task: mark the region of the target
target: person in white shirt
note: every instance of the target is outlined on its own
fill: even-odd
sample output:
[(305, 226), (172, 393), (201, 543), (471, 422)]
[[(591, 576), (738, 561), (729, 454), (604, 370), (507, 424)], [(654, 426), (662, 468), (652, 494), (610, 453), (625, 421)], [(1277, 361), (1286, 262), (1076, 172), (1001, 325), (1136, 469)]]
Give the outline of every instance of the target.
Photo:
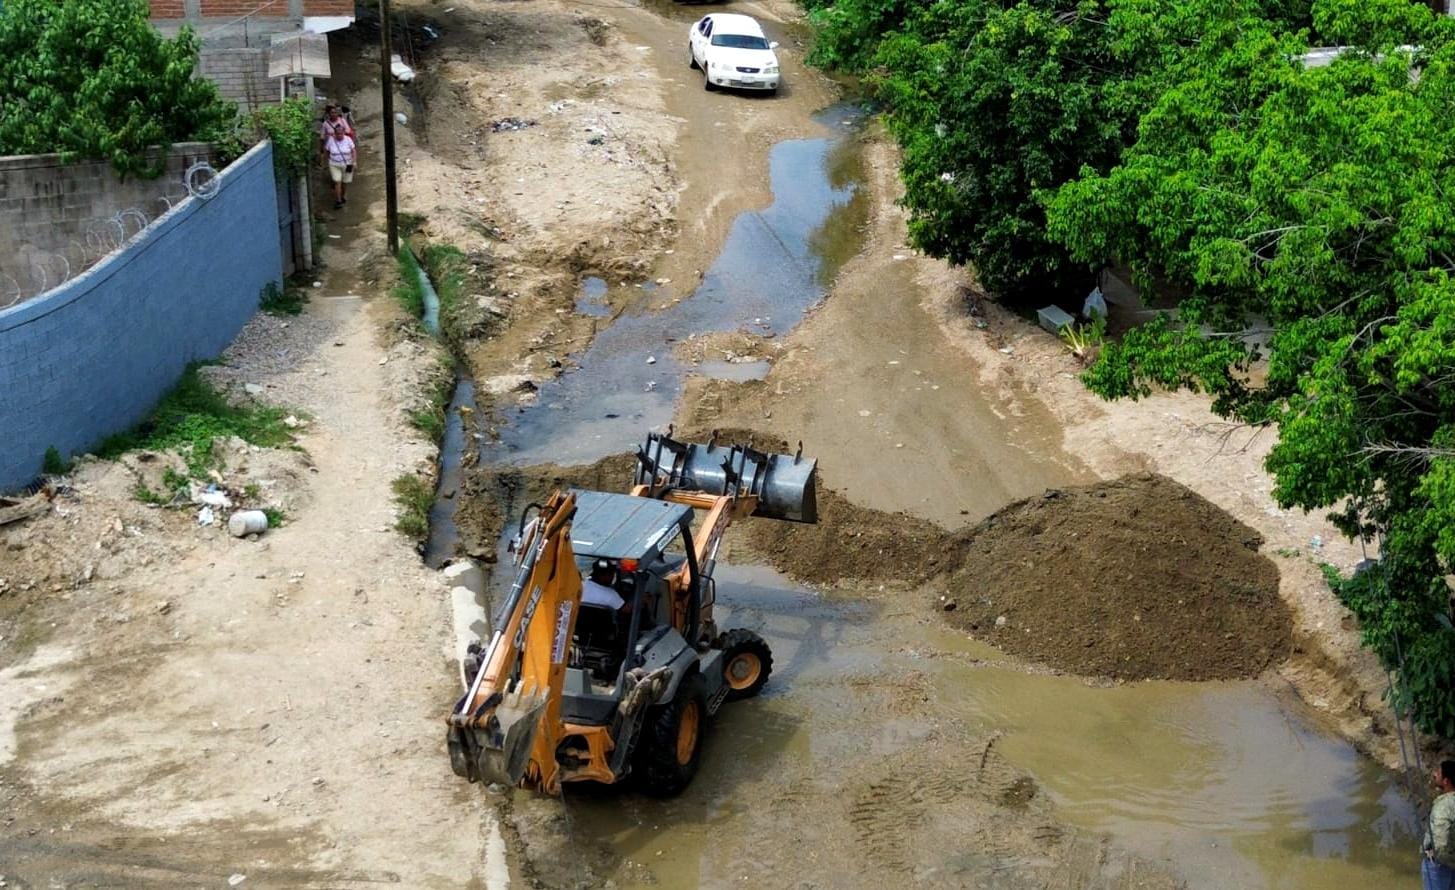
[(583, 581), (582, 598), (583, 604), (592, 605), (619, 611), (625, 606), (625, 601), (612, 586), (615, 573), (609, 561), (599, 558), (593, 564), (590, 577)]
[(324, 149), (335, 196), (335, 210), (346, 204), (346, 187), (352, 181), (357, 160), (355, 141), (345, 132), (335, 130), (325, 139)]

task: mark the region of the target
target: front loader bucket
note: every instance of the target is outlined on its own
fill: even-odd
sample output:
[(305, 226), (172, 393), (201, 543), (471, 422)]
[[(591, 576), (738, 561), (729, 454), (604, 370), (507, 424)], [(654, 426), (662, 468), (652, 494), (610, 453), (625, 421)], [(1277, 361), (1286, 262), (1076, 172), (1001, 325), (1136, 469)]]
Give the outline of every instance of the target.
[(665, 484), (677, 489), (715, 494), (753, 495), (759, 499), (753, 515), (782, 520), (811, 523), (817, 522), (816, 497), (816, 460), (802, 458), (801, 451), (793, 455), (763, 452), (746, 445), (723, 446), (711, 441), (705, 444), (682, 443), (661, 434), (650, 434), (646, 445), (638, 450), (638, 483)]

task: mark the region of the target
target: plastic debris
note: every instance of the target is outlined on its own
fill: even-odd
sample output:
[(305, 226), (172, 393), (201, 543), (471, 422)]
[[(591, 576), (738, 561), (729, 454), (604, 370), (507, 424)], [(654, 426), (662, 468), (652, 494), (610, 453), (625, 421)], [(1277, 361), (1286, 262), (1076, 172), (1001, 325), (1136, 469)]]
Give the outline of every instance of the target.
[(531, 120), (512, 117), (506, 117), (493, 122), (490, 126), (491, 132), (509, 132), (522, 130), (537, 125), (536, 120)]
[(402, 61), (401, 55), (395, 54), (391, 56), (391, 73), (395, 79), (406, 83), (415, 79), (416, 74), (413, 68)]
[(203, 506), (199, 512), (197, 517), (197, 521), (200, 526), (211, 526), (215, 521), (215, 515), (211, 506)]

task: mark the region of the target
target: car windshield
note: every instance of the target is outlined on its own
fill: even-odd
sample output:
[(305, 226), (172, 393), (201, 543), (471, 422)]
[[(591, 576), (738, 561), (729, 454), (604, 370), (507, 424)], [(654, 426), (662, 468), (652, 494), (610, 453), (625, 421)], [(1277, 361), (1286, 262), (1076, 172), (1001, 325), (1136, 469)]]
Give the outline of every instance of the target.
[(712, 46), (758, 50), (764, 50), (769, 49), (768, 42), (762, 37), (737, 34), (714, 34), (711, 39)]

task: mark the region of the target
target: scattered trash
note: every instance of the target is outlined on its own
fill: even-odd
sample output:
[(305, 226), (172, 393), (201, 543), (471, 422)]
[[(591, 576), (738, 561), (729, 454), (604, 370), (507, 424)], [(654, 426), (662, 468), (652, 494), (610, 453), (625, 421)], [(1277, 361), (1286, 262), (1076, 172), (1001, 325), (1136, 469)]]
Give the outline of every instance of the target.
[(648, 356), (646, 360), (646, 364), (651, 365), (656, 363), (657, 359), (653, 356)]
[(1309, 549), (1314, 553), (1318, 553), (1321, 551), (1323, 544), (1321, 536), (1316, 535), (1311, 538), (1309, 545)]
[(203, 505), (218, 509), (230, 509), (234, 504), (224, 491), (218, 488), (216, 484), (210, 484), (205, 488), (200, 487), (197, 483), (192, 483), (189, 493), (192, 504)]
[(394, 116), (397, 123), (401, 125), (408, 125), (408, 118), (406, 114), (402, 112), (396, 112)]
[(1095, 287), (1085, 299), (1082, 310), (1082, 316), (1089, 320), (1099, 317), (1106, 317), (1108, 312), (1107, 303), (1100, 287)]
[(211, 506), (205, 506), (198, 512), (197, 521), (200, 526), (211, 526), (215, 521), (215, 515)]
[(421, 26), (421, 30), (432, 40), (437, 40), (440, 36), (439, 32), (429, 24), (426, 23)]
[(982, 319), (976, 319), (975, 323), (975, 327), (980, 330), (984, 330), (988, 328), (988, 324)]
[(322, 281), (315, 281), (311, 283), (313, 288), (318, 288), (322, 287)]
[(168, 600), (160, 600), (156, 606), (156, 611), (158, 614), (165, 615), (171, 611), (172, 607), (172, 603)]
[(249, 383), (244, 385), (244, 390), (247, 395), (252, 396), (258, 396), (262, 395), (264, 391), (264, 386), (257, 384)]
[(957, 603), (955, 599), (941, 595), (941, 609), (946, 612), (953, 611), (957, 608)]
[[(286, 428), (295, 429), (303, 425), (303, 422), (293, 415), (289, 415), (284, 418), (283, 422)], [(335, 344), (339, 346), (343, 344)]]
[(656, 381), (648, 381), (645, 386), (645, 391), (650, 392), (654, 391), (658, 385)]
[(1003, 615), (999, 615), (995, 620), (995, 626), (998, 628), (1005, 627), (1008, 622), (1007, 616)]
[(246, 875), (239, 873), (233, 873), (228, 879), (228, 886), (235, 887), (241, 884), (246, 880)]
[(536, 125), (538, 121), (524, 119), (513, 117), (506, 117), (493, 122), (490, 126), (491, 132), (506, 132), (523, 130)]
[(1002, 347), (998, 350), (1001, 354), (1008, 355), (1013, 354), (1013, 349), (1008, 346), (1004, 346), (1006, 347)]
[(228, 524), (229, 533), (235, 537), (241, 538), (250, 535), (263, 533), (268, 528), (268, 519), (266, 514), (258, 510), (250, 510), (234, 512), (229, 519)]

